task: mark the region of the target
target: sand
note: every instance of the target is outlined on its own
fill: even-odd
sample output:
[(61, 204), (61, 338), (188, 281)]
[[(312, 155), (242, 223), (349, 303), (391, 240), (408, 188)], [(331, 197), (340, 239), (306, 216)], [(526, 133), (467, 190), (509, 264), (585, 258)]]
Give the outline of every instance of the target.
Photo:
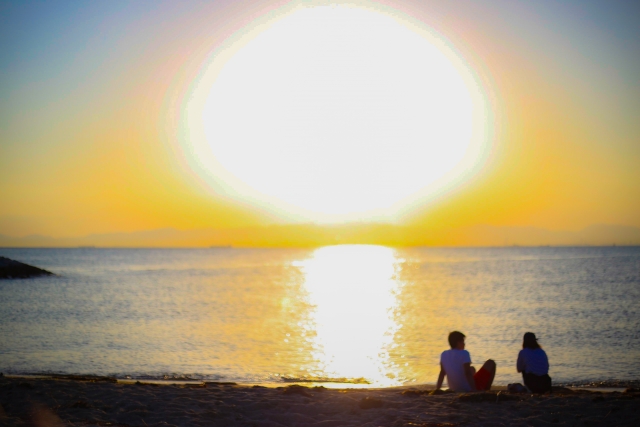
[(640, 391), (631, 389), (625, 392), (603, 393), (556, 388), (555, 393), (550, 395), (511, 394), (503, 390), (470, 394), (446, 393), (434, 395), (426, 387), (379, 389), (334, 389), (293, 385), (275, 388), (216, 383), (175, 385), (126, 384), (102, 380), (12, 378), (2, 377), (0, 381), (0, 426), (142, 426), (245, 426), (266, 427), (299, 426), (336, 427), (341, 426), (394, 427), (475, 426), (610, 426), (640, 426)]

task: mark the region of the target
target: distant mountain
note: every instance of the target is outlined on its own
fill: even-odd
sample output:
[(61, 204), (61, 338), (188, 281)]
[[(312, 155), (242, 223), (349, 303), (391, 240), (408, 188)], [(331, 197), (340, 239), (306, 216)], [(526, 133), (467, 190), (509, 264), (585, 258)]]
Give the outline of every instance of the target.
[(593, 225), (578, 231), (560, 231), (531, 227), (510, 227), (476, 226), (464, 230), (464, 235), (458, 237), (457, 241), (463, 246), (467, 240), (471, 246), (509, 246), (513, 245), (530, 246), (556, 245), (561, 246), (579, 246), (586, 245), (597, 246), (620, 245), (640, 245), (640, 228), (611, 225)]
[(593, 225), (579, 231), (556, 231), (532, 227), (511, 227), (479, 226), (451, 229), (406, 227), (387, 224), (358, 224), (324, 226), (311, 224), (281, 225), (228, 229), (207, 229), (181, 230), (167, 228), (126, 233), (94, 234), (82, 237), (66, 238), (55, 238), (38, 235), (19, 237), (0, 235), (0, 247), (200, 247), (223, 246), (252, 247), (310, 247), (337, 244), (378, 244), (392, 246), (488, 246), (601, 245), (640, 245), (640, 228), (614, 225)]

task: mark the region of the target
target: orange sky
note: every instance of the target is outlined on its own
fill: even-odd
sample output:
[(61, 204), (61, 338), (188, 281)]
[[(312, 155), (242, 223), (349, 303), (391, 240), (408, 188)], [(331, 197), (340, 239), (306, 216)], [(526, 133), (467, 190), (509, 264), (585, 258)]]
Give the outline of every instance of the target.
[[(196, 2), (174, 3), (67, 4), (64, 10), (49, 10), (54, 6), (38, 3), (9, 2), (2, 12), (2, 41), (0, 93), (0, 234), (15, 237), (37, 234), (61, 238), (100, 233), (130, 232), (170, 227), (182, 230), (251, 227), (291, 222), (285, 209), (235, 198), (195, 170), (193, 154), (181, 129), (185, 104), (191, 95), (190, 86), (216, 50), (255, 19), (269, 20), (285, 2), (247, 1), (204, 5)], [(413, 206), (396, 224), (416, 229), (457, 230), (475, 226), (530, 227), (559, 231), (576, 231), (595, 224), (640, 227), (640, 128), (637, 119), (640, 108), (639, 26), (628, 16), (637, 16), (638, 8), (611, 10), (592, 2), (536, 2), (472, 1), (448, 2), (389, 1), (359, 3), (400, 14), (441, 35), (475, 73), (492, 111), (486, 126), (491, 130), (490, 151), (481, 169), (463, 177), (445, 192)], [(441, 238), (437, 244), (465, 244), (465, 240)], [(299, 222), (314, 222), (314, 218), (296, 217)]]

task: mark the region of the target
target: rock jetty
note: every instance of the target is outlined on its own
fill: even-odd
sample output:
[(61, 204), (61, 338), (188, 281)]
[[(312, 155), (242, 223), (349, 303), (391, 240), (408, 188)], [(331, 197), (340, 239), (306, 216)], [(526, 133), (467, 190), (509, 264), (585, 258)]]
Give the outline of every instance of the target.
[(26, 264), (4, 257), (0, 257), (0, 279), (6, 279), (27, 278), (54, 275), (54, 273)]

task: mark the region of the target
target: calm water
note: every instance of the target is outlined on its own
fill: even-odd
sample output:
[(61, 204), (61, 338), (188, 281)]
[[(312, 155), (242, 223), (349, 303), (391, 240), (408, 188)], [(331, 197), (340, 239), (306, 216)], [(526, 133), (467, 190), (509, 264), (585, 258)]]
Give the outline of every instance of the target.
[(447, 333), (455, 328), (467, 334), (467, 347), (476, 365), (491, 357), (498, 363), (497, 385), (521, 380), (514, 370), (523, 332), (535, 331), (549, 356), (553, 381), (640, 380), (640, 247), (585, 248), (403, 249), (347, 245), (310, 250), (238, 249), (0, 249), (0, 255), (52, 270), (58, 277), (0, 281), (0, 371), (7, 373), (51, 372), (161, 378), (167, 376), (243, 382), (280, 382), (283, 378), (346, 379), (363, 378), (375, 385), (436, 382), (440, 352), (447, 348)]

